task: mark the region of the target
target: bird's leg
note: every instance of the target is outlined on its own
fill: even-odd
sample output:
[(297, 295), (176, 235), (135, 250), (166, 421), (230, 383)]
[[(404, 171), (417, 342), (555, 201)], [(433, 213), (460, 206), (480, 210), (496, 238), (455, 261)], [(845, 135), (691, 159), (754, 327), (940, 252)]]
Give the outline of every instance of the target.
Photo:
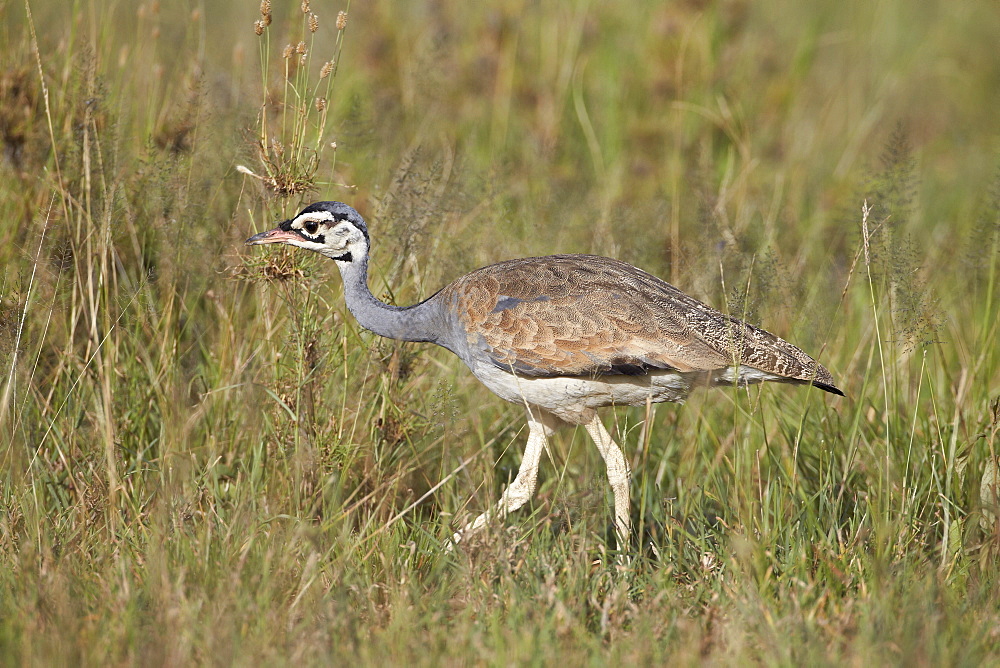
[(555, 421), (551, 417), (541, 414), (536, 410), (535, 416), (529, 411), (528, 418), (529, 434), (519, 470), (516, 476), (503, 493), (495, 509), (486, 511), (453, 535), (452, 540), (453, 544), (457, 544), (465, 537), (481, 529), (495, 514), (503, 518), (522, 507), (531, 497), (535, 490), (536, 486), (538, 468), (542, 452), (547, 447), (547, 437), (554, 431)]
[(614, 494), (615, 524), (619, 550), (628, 550), (630, 533), (630, 481), (631, 473), (630, 468), (622, 450), (605, 428), (595, 412), (593, 418), (584, 425), (587, 431), (597, 446), (606, 464), (608, 478)]

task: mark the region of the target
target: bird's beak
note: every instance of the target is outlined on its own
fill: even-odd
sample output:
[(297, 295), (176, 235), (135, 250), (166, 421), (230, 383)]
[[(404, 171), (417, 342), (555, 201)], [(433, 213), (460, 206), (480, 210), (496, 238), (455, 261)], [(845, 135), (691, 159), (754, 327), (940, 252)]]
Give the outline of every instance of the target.
[(297, 234), (289, 229), (282, 229), (286, 226), (283, 224), (274, 229), (256, 234), (252, 236), (245, 241), (245, 245), (258, 245), (278, 243), (287, 243), (292, 240), (300, 238)]

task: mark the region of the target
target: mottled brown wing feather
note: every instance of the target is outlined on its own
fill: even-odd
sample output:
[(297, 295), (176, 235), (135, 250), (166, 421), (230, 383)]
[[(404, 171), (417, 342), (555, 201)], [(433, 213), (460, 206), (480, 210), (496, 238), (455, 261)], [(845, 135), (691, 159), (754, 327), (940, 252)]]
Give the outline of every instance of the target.
[(831, 375), (800, 349), (765, 331), (718, 312), (658, 278), (621, 261), (596, 256), (558, 255), (506, 261), (477, 270), (445, 288), (469, 336), (469, 346), (483, 350), (496, 366), (529, 376), (571, 376), (643, 373), (650, 369), (674, 369), (682, 371), (709, 371), (739, 364), (795, 379), (814, 380), (833, 387)]

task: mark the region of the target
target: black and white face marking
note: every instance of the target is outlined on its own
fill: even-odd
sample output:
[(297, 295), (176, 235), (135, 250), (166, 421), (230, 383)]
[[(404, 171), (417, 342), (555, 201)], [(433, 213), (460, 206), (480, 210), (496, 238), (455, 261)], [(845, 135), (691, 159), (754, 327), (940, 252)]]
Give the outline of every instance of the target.
[(284, 243), (314, 251), (339, 262), (350, 262), (367, 255), (369, 240), (365, 222), (355, 210), (347, 205), (339, 202), (318, 202), (307, 207), (293, 218), (282, 222), (275, 229), (255, 235), (245, 242), (249, 245), (276, 243)]

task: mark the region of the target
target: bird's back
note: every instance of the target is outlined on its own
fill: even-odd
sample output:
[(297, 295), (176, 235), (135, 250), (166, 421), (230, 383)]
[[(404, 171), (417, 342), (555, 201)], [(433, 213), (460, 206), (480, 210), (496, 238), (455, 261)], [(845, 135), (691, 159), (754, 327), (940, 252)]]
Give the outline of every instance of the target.
[(641, 375), (652, 371), (709, 372), (735, 367), (749, 367), (791, 382), (812, 382), (818, 387), (841, 395), (828, 371), (797, 347), (765, 331), (720, 312), (687, 295), (665, 281), (624, 262), (604, 257), (584, 255), (554, 255), (510, 260), (478, 269), (452, 283), (436, 296), (450, 306), (467, 338), (468, 354), (478, 362), (487, 361), (498, 368), (526, 377)]

